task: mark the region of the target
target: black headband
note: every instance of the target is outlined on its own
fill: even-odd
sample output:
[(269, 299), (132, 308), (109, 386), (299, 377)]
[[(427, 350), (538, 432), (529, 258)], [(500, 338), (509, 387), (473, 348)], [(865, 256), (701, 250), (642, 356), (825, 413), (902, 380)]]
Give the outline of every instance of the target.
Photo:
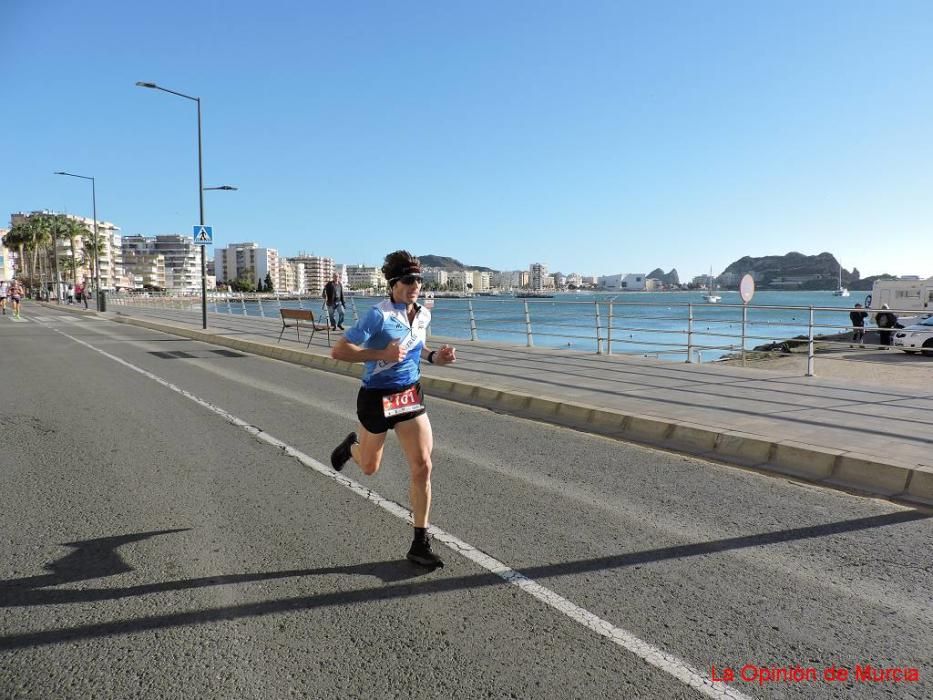
[(398, 280), (407, 275), (416, 275), (421, 276), (422, 272), (420, 265), (414, 263), (410, 263), (394, 270), (392, 277), (389, 277), (387, 281), (391, 284), (393, 282)]

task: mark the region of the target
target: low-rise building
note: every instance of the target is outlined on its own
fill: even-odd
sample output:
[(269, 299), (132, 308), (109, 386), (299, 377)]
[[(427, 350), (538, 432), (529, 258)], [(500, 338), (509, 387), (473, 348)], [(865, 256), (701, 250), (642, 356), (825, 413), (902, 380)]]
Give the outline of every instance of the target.
[(631, 273), (623, 274), (618, 274), (598, 277), (598, 286), (602, 287), (608, 290), (631, 291), (644, 291), (646, 288), (646, 279), (644, 273)]

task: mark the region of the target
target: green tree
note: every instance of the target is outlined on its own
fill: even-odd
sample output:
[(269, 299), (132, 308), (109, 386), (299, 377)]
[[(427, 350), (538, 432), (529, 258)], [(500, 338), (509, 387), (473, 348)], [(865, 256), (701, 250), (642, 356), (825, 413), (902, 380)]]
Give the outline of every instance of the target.
[[(61, 260), (58, 255), (58, 244), (70, 240), (72, 227), (76, 222), (66, 215), (59, 214), (48, 217), (48, 225), (50, 232), (50, 239), (49, 243), (51, 258), (53, 262), (54, 276), (56, 283), (64, 277), (60, 273), (60, 264)], [(72, 264), (72, 280), (74, 283), (74, 267)]]
[(95, 252), (98, 259), (104, 255), (106, 251), (103, 237), (99, 233), (95, 244), (93, 231), (85, 227), (81, 235), (82, 239), (82, 253), (80, 257), (79, 264), (83, 267), (87, 267), (91, 272), (90, 277), (96, 281)]
[(15, 248), (17, 252), (18, 271), (14, 270), (14, 276), (22, 277), (26, 277), (26, 258), (25, 253), (31, 241), (31, 233), (27, 220), (15, 223), (4, 237), (4, 244), (9, 248)]
[(267, 272), (265, 279), (265, 291), (271, 292), (274, 291), (274, 288), (271, 276), (271, 272)]
[[(43, 268), (47, 268), (48, 258), (48, 247), (53, 238), (51, 219), (48, 215), (42, 214), (30, 216), (32, 226), (33, 236), (32, 255), (34, 264), (33, 267), (41, 281)], [(41, 259), (40, 252), (46, 253)]]
[(256, 291), (256, 285), (253, 279), (251, 271), (245, 270), (238, 275), (237, 279), (229, 283), (233, 291), (251, 293)]
[(8, 246), (13, 245), (18, 247), (20, 266), (20, 277), (26, 278), (28, 286), (32, 289), (39, 285), (39, 251), (47, 248), (47, 243), (51, 236), (46, 214), (31, 214), (23, 220), (15, 223), (6, 237)]
[(76, 240), (85, 238), (89, 233), (87, 225), (73, 218), (68, 217), (64, 220), (66, 224), (64, 234), (69, 241), (71, 252), (72, 282), (77, 284), (77, 273), (78, 259), (76, 249)]

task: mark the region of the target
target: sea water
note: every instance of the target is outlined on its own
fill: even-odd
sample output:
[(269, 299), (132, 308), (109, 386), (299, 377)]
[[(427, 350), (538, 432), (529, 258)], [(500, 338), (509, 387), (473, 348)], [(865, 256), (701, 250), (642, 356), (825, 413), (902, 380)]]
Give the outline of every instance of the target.
[[(865, 292), (853, 292), (850, 297), (834, 296), (831, 291), (757, 291), (745, 310), (738, 292), (720, 290), (721, 303), (705, 303), (702, 291), (595, 293), (555, 293), (553, 298), (520, 299), (505, 295), (434, 299), (431, 335), (468, 342), (472, 339), (524, 346), (531, 344), (541, 347), (563, 348), (572, 351), (640, 354), (684, 361), (689, 340), (693, 359), (713, 360), (742, 348), (743, 309), (746, 317), (744, 345), (746, 349), (799, 336), (808, 336), (812, 312), (813, 335), (829, 335), (846, 332), (850, 323), (848, 313), (856, 303), (864, 303)], [(230, 302), (230, 311), (255, 316), (278, 317), (278, 308), (299, 308), (298, 301)], [(349, 297), (346, 322), (351, 323), (381, 299), (371, 297)], [(300, 305), (322, 313), (318, 299), (304, 299)], [(218, 302), (216, 311), (227, 311), (227, 302)]]

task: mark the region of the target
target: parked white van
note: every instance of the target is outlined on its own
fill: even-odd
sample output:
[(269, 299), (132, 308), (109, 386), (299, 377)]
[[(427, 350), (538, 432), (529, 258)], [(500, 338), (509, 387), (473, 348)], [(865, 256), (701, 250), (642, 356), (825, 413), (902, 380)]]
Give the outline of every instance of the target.
[[(874, 282), (871, 294), (866, 296), (864, 305), (867, 310), (877, 312), (885, 303), (901, 317), (900, 322), (905, 324), (914, 323), (925, 317), (933, 314), (933, 276), (925, 280), (914, 279), (878, 280)], [(917, 311), (916, 317), (912, 315), (906, 316), (904, 312)]]

